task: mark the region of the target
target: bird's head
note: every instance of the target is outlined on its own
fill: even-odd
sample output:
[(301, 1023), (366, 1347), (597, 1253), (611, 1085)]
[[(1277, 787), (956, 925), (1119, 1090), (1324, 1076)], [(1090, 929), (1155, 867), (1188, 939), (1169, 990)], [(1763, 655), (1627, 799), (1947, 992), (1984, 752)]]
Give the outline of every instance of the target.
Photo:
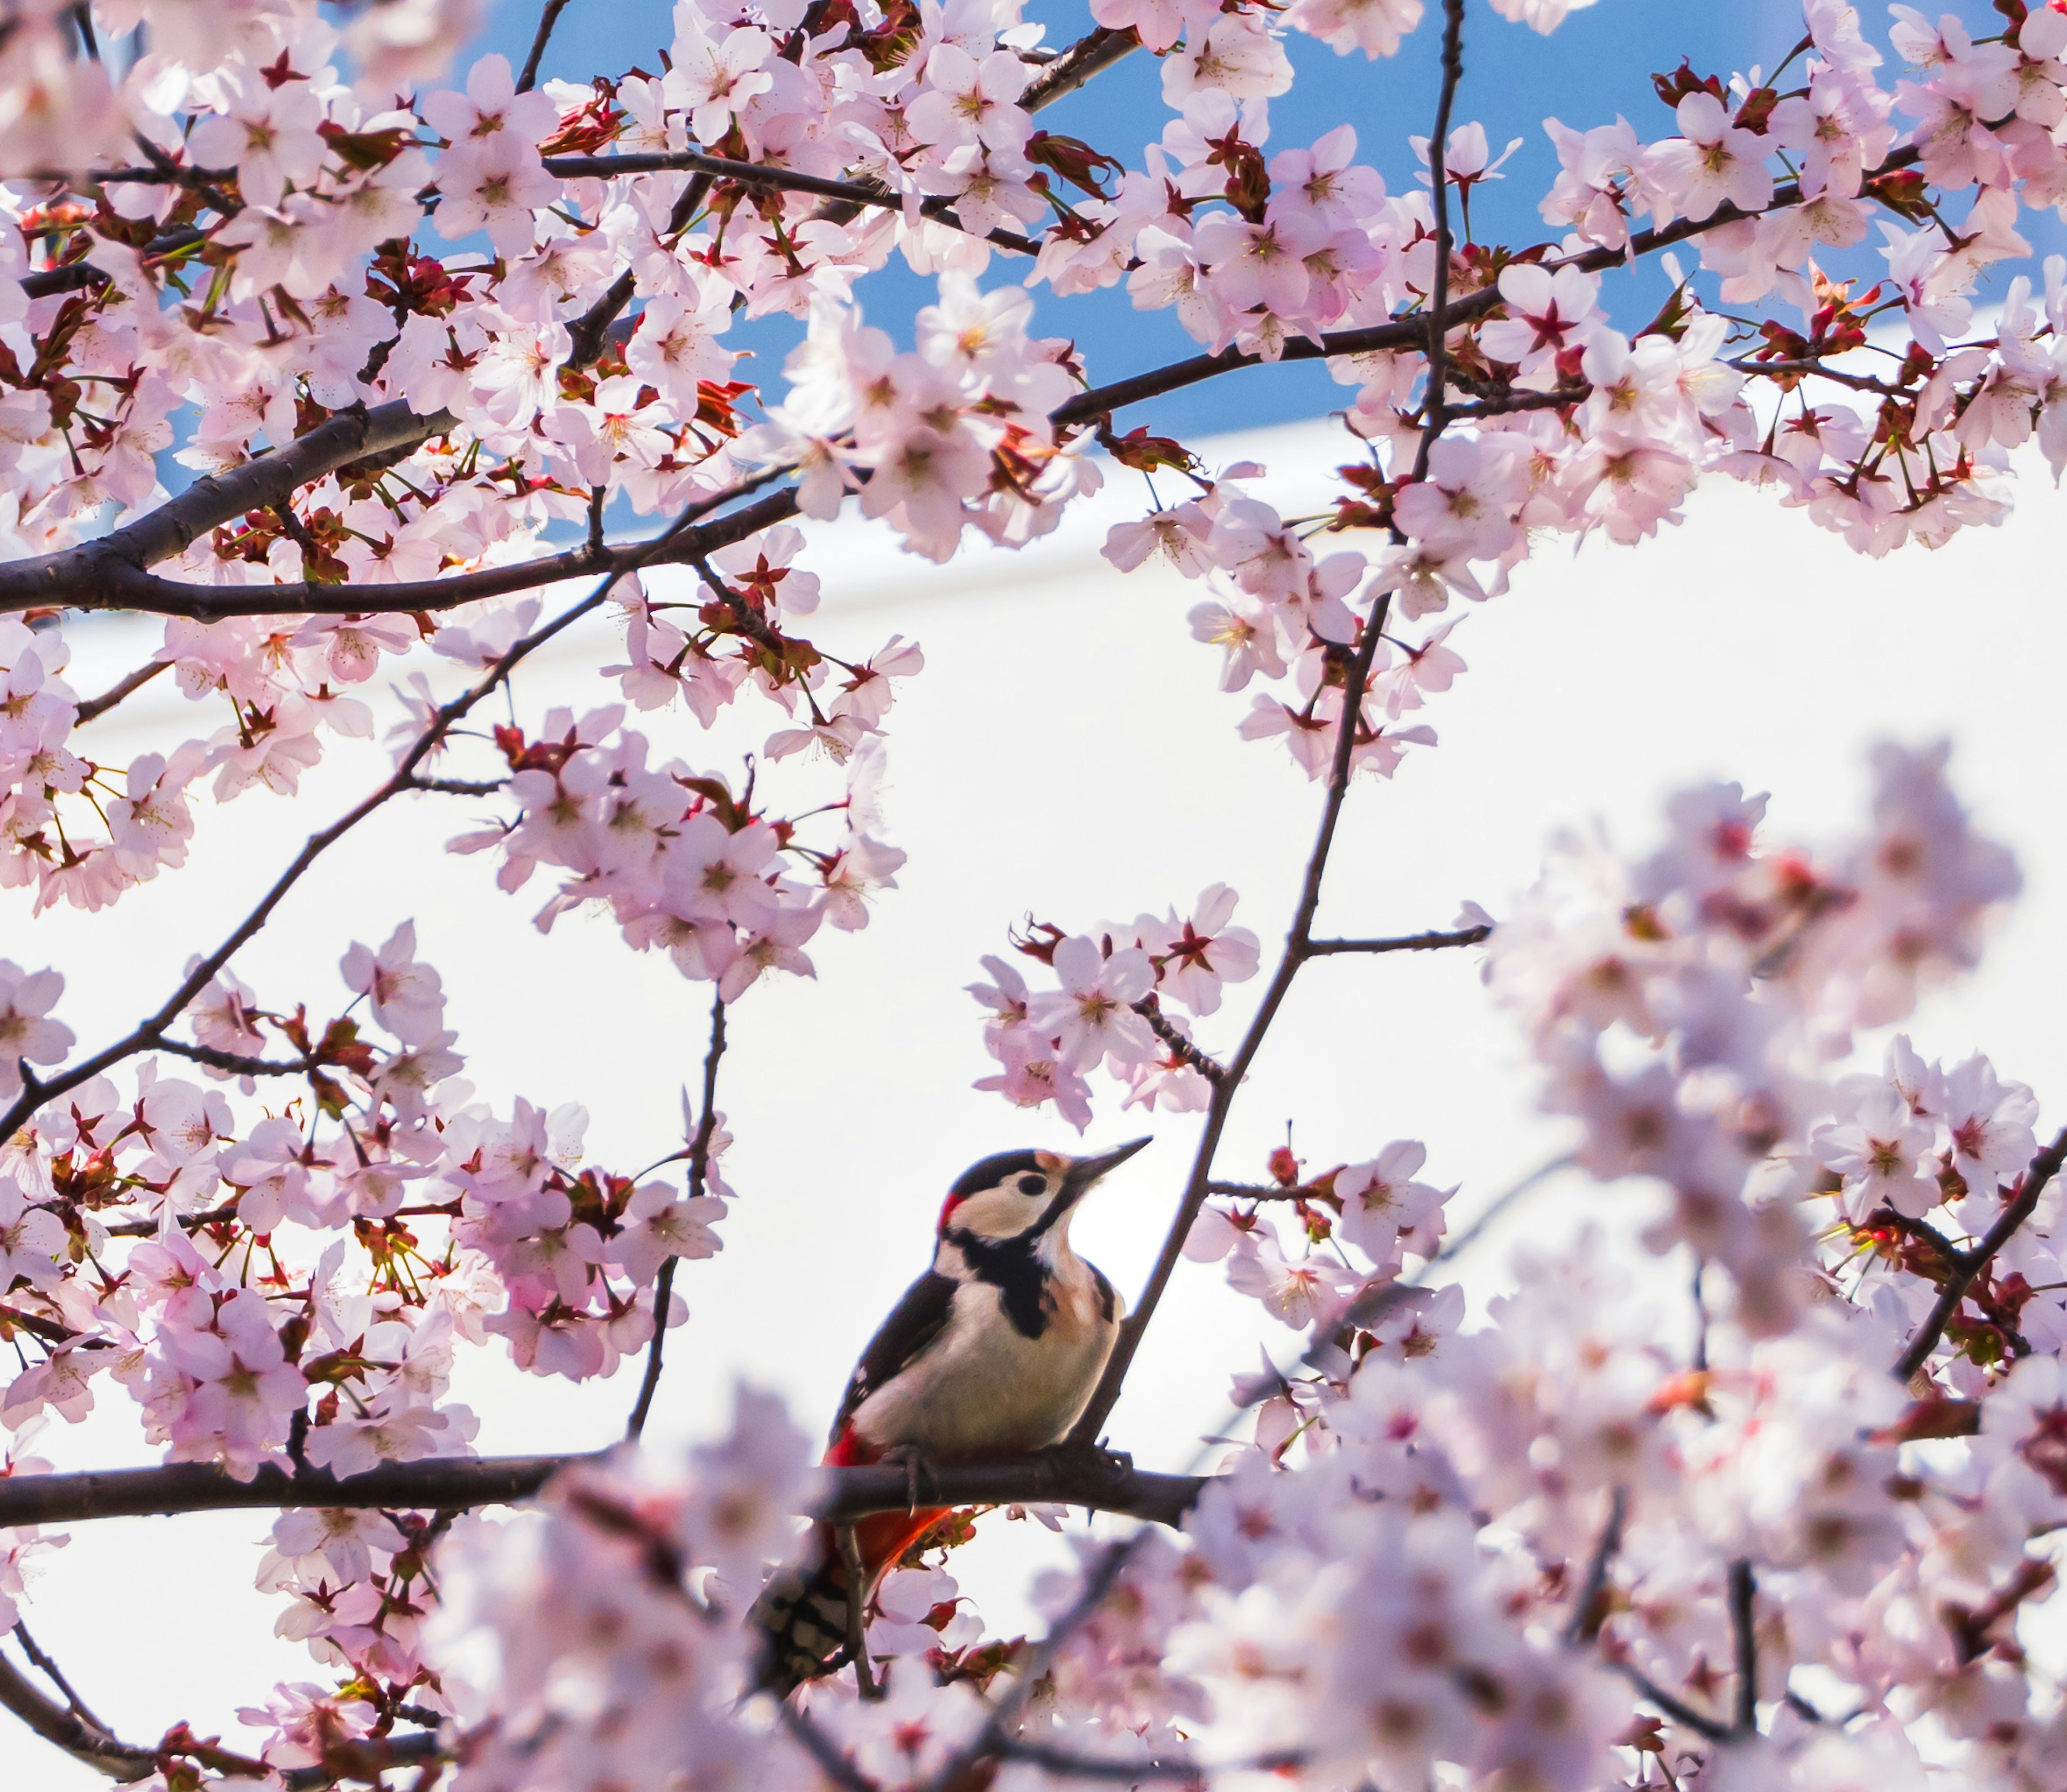
[(956, 1229), (992, 1242), (1066, 1232), (1069, 1217), (1076, 1203), (1105, 1175), (1152, 1141), (1145, 1137), (1102, 1154), (1074, 1158), (1050, 1151), (1021, 1150), (993, 1154), (973, 1166), (953, 1183), (941, 1210), (938, 1230), (942, 1236)]

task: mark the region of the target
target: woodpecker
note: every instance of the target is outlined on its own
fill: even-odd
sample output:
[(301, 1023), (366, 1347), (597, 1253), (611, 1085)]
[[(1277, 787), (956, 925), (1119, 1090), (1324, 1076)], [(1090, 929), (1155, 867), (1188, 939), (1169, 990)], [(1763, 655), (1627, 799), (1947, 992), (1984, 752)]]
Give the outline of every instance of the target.
[[(1071, 1158), (1046, 1151), (1014, 1150), (985, 1158), (955, 1181), (940, 1211), (932, 1266), (912, 1285), (864, 1350), (850, 1378), (822, 1461), (830, 1466), (903, 1462), (916, 1483), (917, 1466), (1022, 1454), (1061, 1442), (1086, 1407), (1113, 1349), (1123, 1306), (1108, 1279), (1071, 1251), (1068, 1231), (1077, 1203), (1107, 1174), (1151, 1141), (1144, 1137), (1098, 1156)], [(834, 1672), (849, 1659), (850, 1579), (832, 1526), (817, 1526), (814, 1559), (771, 1585), (755, 1612), (765, 1637), (760, 1684), (784, 1697), (800, 1683)], [(853, 1526), (863, 1605), (883, 1576), (948, 1509), (917, 1508), (864, 1517)]]

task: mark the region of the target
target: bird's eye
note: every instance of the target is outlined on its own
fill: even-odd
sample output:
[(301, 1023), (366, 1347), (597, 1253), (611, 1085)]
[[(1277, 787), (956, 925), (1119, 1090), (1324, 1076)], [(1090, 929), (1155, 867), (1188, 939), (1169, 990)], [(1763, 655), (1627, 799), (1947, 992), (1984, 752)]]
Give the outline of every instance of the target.
[(1019, 1190), (1024, 1194), (1030, 1196), (1038, 1195), (1045, 1191), (1046, 1185), (1044, 1178), (1037, 1175), (1029, 1175), (1021, 1178), (1018, 1184)]

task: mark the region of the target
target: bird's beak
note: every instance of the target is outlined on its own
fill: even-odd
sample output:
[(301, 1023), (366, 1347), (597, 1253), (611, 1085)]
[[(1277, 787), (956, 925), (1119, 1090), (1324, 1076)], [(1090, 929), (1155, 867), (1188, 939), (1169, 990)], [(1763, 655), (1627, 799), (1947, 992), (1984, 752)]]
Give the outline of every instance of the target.
[(1152, 1138), (1146, 1136), (1098, 1156), (1070, 1160), (1065, 1177), (1065, 1193), (1071, 1202), (1080, 1198), (1108, 1174), (1152, 1142)]

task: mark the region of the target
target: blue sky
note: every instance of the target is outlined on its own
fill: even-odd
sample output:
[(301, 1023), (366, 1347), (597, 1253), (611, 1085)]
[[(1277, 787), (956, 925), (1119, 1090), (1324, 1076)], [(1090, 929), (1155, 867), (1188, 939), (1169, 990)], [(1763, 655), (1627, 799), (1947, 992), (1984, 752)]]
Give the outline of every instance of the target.
[[(1653, 94), (1649, 77), (1689, 56), (1698, 72), (1721, 74), (1775, 64), (1801, 35), (1800, 0), (1598, 0), (1546, 39), (1499, 17), (1481, 0), (1472, 0), (1457, 120), (1480, 120), (1496, 151), (1516, 136), (1524, 141), (1505, 170), (1510, 177), (1474, 197), (1473, 221), (1482, 240), (1526, 243), (1546, 233), (1533, 206), (1557, 171), (1556, 157), (1541, 127), (1546, 114), (1580, 128), (1626, 116), (1647, 139), (1671, 134), (1671, 116)], [(1358, 128), (1360, 158), (1379, 168), (1395, 191), (1411, 183), (1415, 168), (1407, 138), (1427, 132), (1434, 102), (1439, 0), (1431, 0), (1422, 27), (1394, 59), (1343, 58), (1298, 33), (1287, 38), (1298, 77), (1290, 94), (1271, 104), (1271, 148), (1302, 145), (1345, 120)], [(1127, 416), (1180, 437), (1324, 414), (1349, 395), (1310, 363), (1255, 370), (1166, 396)], [(1036, 329), (1074, 337), (1099, 383), (1198, 352), (1171, 314), (1135, 312), (1122, 288), (1062, 302), (1037, 288)], [(566, 79), (658, 66), (656, 50), (672, 39), (671, 7), (660, 0), (572, 0), (558, 28), (543, 73)], [(1139, 167), (1140, 144), (1159, 134), (1166, 113), (1154, 59), (1139, 53), (1042, 116), (1044, 127), (1082, 137)], [(899, 259), (859, 290), (871, 321), (904, 335), (912, 310), (932, 299), (932, 282), (910, 275)], [(536, 0), (500, 0), (479, 47), (522, 63), (537, 21)], [(773, 382), (797, 326), (781, 318), (737, 329), (734, 339), (757, 351), (737, 376)], [(1029, 0), (1025, 16), (1046, 23), (1050, 45), (1067, 43), (1092, 22), (1080, 0)], [(1666, 276), (1654, 266), (1613, 283), (1633, 326), (1652, 314), (1666, 294)], [(2001, 28), (1986, 0), (1924, 2), (1923, 10), (1958, 12), (1978, 34)], [(2050, 215), (2026, 216), (2024, 232), (2041, 253), (2067, 245), (2067, 233)], [(1885, 10), (1863, 6), (1868, 34), (1885, 49)], [(1855, 253), (1851, 268), (1870, 278), (1881, 267), (1878, 257)], [(1001, 257), (985, 277), (986, 285), (1018, 277)]]

